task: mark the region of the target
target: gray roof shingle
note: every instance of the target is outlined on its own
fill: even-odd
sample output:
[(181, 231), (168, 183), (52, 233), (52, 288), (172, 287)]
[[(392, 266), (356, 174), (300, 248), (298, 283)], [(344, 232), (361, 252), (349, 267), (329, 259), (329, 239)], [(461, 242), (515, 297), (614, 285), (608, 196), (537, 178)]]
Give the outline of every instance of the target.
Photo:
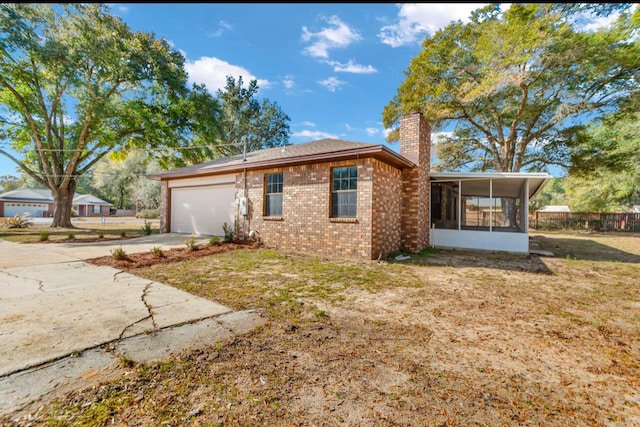
[(414, 166), (411, 162), (398, 154), (381, 145), (377, 144), (347, 141), (327, 138), (320, 140), (299, 144), (259, 150), (246, 153), (246, 162), (241, 155), (223, 158), (161, 173), (152, 174), (147, 176), (155, 179), (182, 176), (211, 174), (218, 172), (231, 172), (238, 169), (247, 168), (267, 167), (271, 165), (284, 165), (288, 163), (303, 163), (312, 160), (360, 154), (379, 154), (383, 157), (391, 159), (397, 163), (406, 166)]

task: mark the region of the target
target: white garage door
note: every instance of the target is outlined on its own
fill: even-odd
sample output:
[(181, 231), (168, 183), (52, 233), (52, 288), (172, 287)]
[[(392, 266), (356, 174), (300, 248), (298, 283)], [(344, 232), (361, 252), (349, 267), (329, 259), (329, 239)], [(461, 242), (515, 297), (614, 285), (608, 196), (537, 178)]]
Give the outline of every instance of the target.
[(25, 203), (21, 203), (5, 202), (4, 207), (4, 217), (12, 217), (19, 214), (25, 213), (29, 213), (33, 217), (43, 217), (43, 212), (47, 210), (47, 204)]
[(222, 227), (225, 222), (233, 227), (234, 219), (235, 184), (231, 183), (213, 185), (176, 188), (171, 189), (171, 231), (177, 233), (183, 233), (199, 235), (213, 235), (224, 236)]

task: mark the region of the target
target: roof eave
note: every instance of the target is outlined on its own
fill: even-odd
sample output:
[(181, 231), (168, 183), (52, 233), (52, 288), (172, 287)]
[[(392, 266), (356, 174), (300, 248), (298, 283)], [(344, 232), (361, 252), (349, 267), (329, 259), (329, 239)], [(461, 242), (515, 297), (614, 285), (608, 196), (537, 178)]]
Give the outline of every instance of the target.
[(276, 167), (292, 166), (309, 163), (318, 163), (326, 161), (334, 161), (361, 157), (375, 157), (393, 165), (399, 168), (411, 168), (415, 166), (413, 162), (381, 145), (373, 145), (371, 146), (361, 147), (336, 151), (328, 153), (311, 154), (258, 161), (247, 161), (244, 163), (235, 163), (231, 165), (226, 165), (206, 167), (202, 169), (180, 170), (147, 175), (148, 178), (157, 180), (200, 176), (213, 175), (243, 171), (244, 169), (251, 170), (264, 169)]

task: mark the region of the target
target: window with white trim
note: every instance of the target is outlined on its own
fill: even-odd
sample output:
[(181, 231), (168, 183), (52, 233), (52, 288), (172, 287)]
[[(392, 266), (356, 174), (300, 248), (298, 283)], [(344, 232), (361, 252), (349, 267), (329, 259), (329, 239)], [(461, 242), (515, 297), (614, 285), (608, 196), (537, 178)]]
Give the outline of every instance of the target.
[(355, 218), (357, 213), (357, 166), (350, 166), (348, 167), (337, 167), (332, 169), (331, 198), (331, 218)]
[(270, 217), (282, 217), (283, 185), (283, 173), (265, 174), (265, 192), (264, 215)]

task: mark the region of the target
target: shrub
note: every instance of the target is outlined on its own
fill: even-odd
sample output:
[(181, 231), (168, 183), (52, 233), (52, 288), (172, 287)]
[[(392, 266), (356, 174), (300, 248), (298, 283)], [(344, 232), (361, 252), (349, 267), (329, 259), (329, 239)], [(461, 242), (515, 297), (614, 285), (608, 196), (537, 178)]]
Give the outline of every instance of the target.
[(8, 228), (27, 228), (33, 225), (33, 223), (31, 219), (31, 215), (27, 213), (21, 213), (23, 214), (18, 214), (11, 218), (6, 221), (4, 225)]
[(98, 238), (102, 239), (103, 237), (104, 239), (104, 233), (103, 231), (99, 231), (98, 234)]
[(120, 237), (122, 238), (126, 237), (126, 231), (124, 230), (123, 229), (120, 233)]
[(209, 243), (210, 246), (216, 246), (220, 245), (220, 237), (216, 235), (215, 235), (210, 238)]
[(69, 239), (70, 240), (75, 238), (75, 234), (72, 232), (68, 232), (67, 235), (67, 239)]
[(43, 231), (39, 233), (39, 241), (47, 241), (49, 238), (49, 232), (45, 231)]
[(121, 245), (119, 248), (113, 249), (110, 251), (112, 255), (112, 257), (116, 260), (122, 260), (126, 259), (127, 255)]
[(225, 222), (222, 226), (224, 237), (224, 242), (226, 243), (230, 243), (233, 241), (234, 235), (234, 231), (232, 227), (230, 226)]
[(151, 249), (151, 254), (155, 257), (162, 257), (164, 254), (162, 249), (160, 246), (156, 246)]
[(151, 223), (149, 223), (145, 218), (144, 224), (142, 228), (144, 235), (148, 236), (152, 234), (152, 230)]
[(197, 246), (195, 238), (193, 234), (192, 234), (189, 239), (188, 239), (184, 242), (188, 249), (193, 251), (197, 250)]
[(141, 210), (138, 215), (138, 217), (146, 219), (155, 219), (160, 217), (160, 211), (157, 209), (144, 209), (146, 210)]

